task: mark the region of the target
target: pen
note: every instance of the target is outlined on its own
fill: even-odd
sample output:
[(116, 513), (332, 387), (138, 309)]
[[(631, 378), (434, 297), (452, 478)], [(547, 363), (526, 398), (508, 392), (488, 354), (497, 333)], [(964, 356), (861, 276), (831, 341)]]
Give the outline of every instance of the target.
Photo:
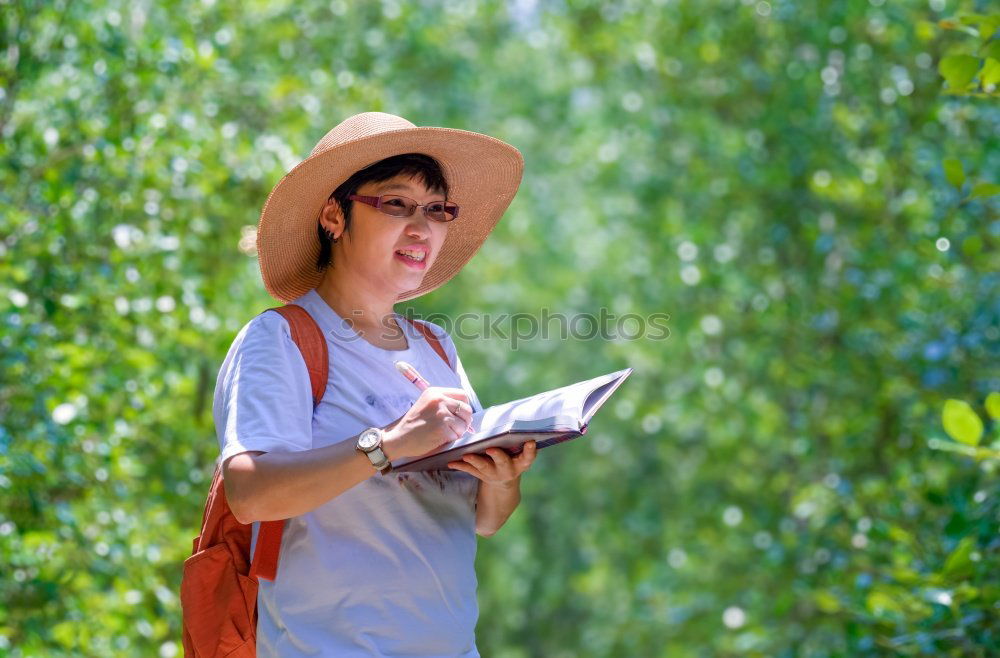
[(413, 366), (406, 362), (401, 360), (398, 360), (393, 363), (398, 371), (421, 390), (425, 390), (429, 387), (429, 383), (419, 374)]

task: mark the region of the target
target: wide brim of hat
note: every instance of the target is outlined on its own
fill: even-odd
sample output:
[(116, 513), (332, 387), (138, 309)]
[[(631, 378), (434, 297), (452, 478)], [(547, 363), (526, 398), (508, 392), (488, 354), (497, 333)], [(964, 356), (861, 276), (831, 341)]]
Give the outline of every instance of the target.
[(360, 169), (393, 155), (414, 152), (427, 154), (437, 159), (449, 184), (449, 199), (460, 206), (460, 215), (450, 225), (445, 242), (419, 287), (399, 294), (396, 302), (409, 300), (434, 290), (449, 280), (474, 256), (509, 206), (520, 184), (524, 166), (523, 157), (515, 147), (493, 137), (459, 129), (435, 127), (413, 127), (383, 132), (346, 142), (313, 154), (289, 171), (272, 190), (262, 210), (257, 233), (258, 258), (265, 287), (273, 297), (285, 303), (296, 299), (319, 284), (324, 274), (315, 268), (320, 249), (317, 231), (319, 213), (334, 189)]

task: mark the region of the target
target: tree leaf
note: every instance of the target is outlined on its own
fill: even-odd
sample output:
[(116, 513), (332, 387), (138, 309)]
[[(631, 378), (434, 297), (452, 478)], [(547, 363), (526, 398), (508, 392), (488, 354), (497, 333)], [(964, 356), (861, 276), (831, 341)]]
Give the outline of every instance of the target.
[(1000, 18), (996, 15), (989, 16), (983, 16), (983, 20), (979, 24), (979, 36), (983, 41), (990, 39), (1000, 26)]
[(947, 81), (949, 89), (956, 91), (964, 91), (975, 76), (980, 66), (979, 59), (973, 56), (961, 54), (963, 55), (953, 55), (942, 58), (938, 68), (939, 72)]
[(866, 598), (866, 606), (870, 613), (877, 617), (884, 617), (887, 613), (896, 614), (901, 613), (903, 609), (899, 602), (893, 597), (891, 593), (884, 588), (877, 588), (870, 592)]
[(980, 182), (973, 186), (968, 198), (970, 199), (988, 197), (1000, 194), (1000, 184), (985, 182)]
[(965, 175), (962, 163), (958, 158), (952, 157), (946, 157), (942, 163), (945, 175), (949, 183), (956, 188), (961, 188), (965, 181)]
[(996, 420), (1000, 419), (1000, 392), (993, 391), (988, 395), (985, 401), (985, 407), (987, 412), (992, 419)]
[(838, 597), (829, 590), (818, 590), (814, 592), (814, 599), (817, 606), (823, 613), (833, 614), (839, 612), (842, 606)]
[(964, 13), (958, 16), (958, 18), (961, 23), (967, 25), (975, 25), (987, 18), (986, 16), (981, 14), (975, 13)]
[(1000, 81), (1000, 61), (992, 57), (987, 57), (980, 73), (980, 79), (981, 85), (985, 88), (991, 85), (997, 85)]
[(942, 419), (945, 431), (955, 440), (966, 445), (977, 446), (983, 433), (983, 424), (981, 420), (969, 404), (964, 401), (955, 399), (950, 399), (945, 402), (942, 414)]
[(978, 26), (978, 36), (984, 40), (991, 38), (998, 26), (998, 21), (1000, 21), (1000, 17), (990, 15), (974, 13), (960, 15), (959, 19), (962, 24), (970, 26)]
[(983, 46), (978, 53), (980, 57), (987, 58), (992, 58), (1000, 61), (1000, 39), (993, 39)]
[(944, 575), (953, 576), (967, 573), (972, 564), (970, 557), (976, 545), (976, 539), (972, 536), (968, 536), (962, 539), (946, 560), (942, 571)]

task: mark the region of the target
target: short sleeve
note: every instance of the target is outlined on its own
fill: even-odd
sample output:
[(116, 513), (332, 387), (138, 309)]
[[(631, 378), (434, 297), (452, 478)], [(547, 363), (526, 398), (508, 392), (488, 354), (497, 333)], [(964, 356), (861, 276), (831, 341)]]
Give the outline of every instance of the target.
[(474, 413), (483, 409), (482, 405), (479, 400), (467, 376), (457, 351), (457, 349), (451, 337), (443, 328), (436, 324), (431, 322), (426, 322), (430, 327), (438, 338), (448, 358), (450, 364), (454, 364), (454, 368), (459, 377), (461, 388), (467, 392)]
[(267, 311), (255, 316), (238, 332), (218, 373), (213, 405), (213, 414), (222, 462), (234, 455), (245, 451), (284, 452), (312, 449), (312, 413), (313, 409), (308, 371), (301, 353), (291, 337), (288, 322), (279, 313)]

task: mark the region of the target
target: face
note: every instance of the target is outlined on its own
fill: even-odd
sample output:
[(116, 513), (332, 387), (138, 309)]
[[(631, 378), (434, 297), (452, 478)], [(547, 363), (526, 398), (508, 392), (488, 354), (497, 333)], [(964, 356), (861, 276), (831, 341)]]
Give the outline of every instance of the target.
[[(420, 207), (409, 217), (392, 217), (369, 205), (355, 200), (352, 205), (351, 231), (345, 233), (343, 219), (336, 201), (330, 201), (323, 210), (320, 221), (338, 238), (333, 251), (333, 269), (363, 280), (365, 285), (389, 297), (419, 287), (424, 276), (436, 259), (449, 229), (450, 222), (438, 222), (428, 219)], [(419, 178), (399, 176), (384, 181), (363, 184), (355, 194), (375, 197), (385, 194), (406, 196), (421, 204), (446, 200), (442, 193), (427, 189)], [(419, 262), (399, 254), (404, 249), (423, 253), (423, 260)]]

